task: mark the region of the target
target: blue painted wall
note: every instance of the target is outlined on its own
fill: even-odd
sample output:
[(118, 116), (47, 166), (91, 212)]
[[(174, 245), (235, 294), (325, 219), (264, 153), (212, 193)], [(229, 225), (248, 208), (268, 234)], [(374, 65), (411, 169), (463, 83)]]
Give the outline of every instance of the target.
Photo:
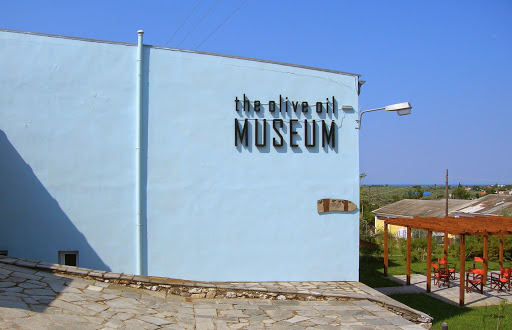
[(79, 264), (85, 267), (114, 270), (132, 273), (134, 268), (133, 222), (134, 158), (134, 97), (135, 84), (134, 47), (5, 32), (0, 32), (0, 197), (0, 216), (2, 227), (0, 234), (0, 248), (8, 250), (10, 255), (57, 263), (58, 250), (79, 250)]
[[(358, 280), (358, 212), (318, 215), (317, 200), (323, 198), (343, 198), (359, 203), (359, 188), (357, 112), (337, 110), (336, 115), (316, 115), (314, 104), (335, 96), (337, 109), (346, 104), (358, 109), (357, 76), (146, 46), (144, 50), (144, 157), (147, 161), (143, 169), (145, 217), (145, 268), (149, 274), (197, 280), (244, 281), (289, 280)], [(135, 234), (134, 193), (135, 66), (136, 46), (0, 32), (0, 70), (1, 104), (0, 122), (2, 154), (8, 154), (9, 165), (0, 165), (0, 175), (10, 178), (0, 185), (0, 193), (8, 199), (0, 201), (2, 225), (9, 229), (0, 233), (0, 249), (8, 248), (10, 254), (56, 262), (56, 250), (80, 250), (80, 266), (132, 273), (136, 271), (134, 243)], [(234, 145), (234, 120), (248, 117), (274, 119), (268, 108), (268, 100), (279, 101), (280, 94), (294, 101), (309, 101), (309, 112), (298, 119), (335, 120), (337, 124), (336, 148), (321, 148), (321, 130), (317, 126), (317, 148), (304, 148), (303, 122), (297, 123), (297, 149), (288, 145), (289, 123), (285, 122), (285, 147), (272, 147), (272, 122), (267, 123), (270, 146), (257, 148), (251, 136), (248, 148)], [(260, 113), (235, 112), (235, 97), (242, 98), (244, 93), (253, 101), (260, 100), (263, 104)], [(287, 120), (298, 117), (291, 111), (278, 117)], [(250, 121), (250, 135), (254, 134), (254, 121)]]

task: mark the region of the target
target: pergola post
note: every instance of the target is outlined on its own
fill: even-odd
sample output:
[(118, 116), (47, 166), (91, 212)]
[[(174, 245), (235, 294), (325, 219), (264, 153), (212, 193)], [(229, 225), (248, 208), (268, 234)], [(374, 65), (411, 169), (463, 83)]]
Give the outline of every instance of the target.
[(486, 235), (484, 236), (483, 247), (483, 261), (484, 259), (483, 266), (483, 284), (486, 285), (487, 283), (488, 262), (488, 235)]
[(448, 234), (447, 232), (444, 232), (444, 258), (448, 263), (448, 247), (449, 243)]
[(407, 227), (407, 273), (406, 285), (410, 285), (411, 275), (411, 228), (409, 227)]
[(460, 287), (459, 300), (459, 304), (460, 306), (464, 306), (465, 284), (465, 234), (461, 234), (463, 235), (460, 235)]
[(426, 290), (427, 292), (431, 292), (431, 271), (432, 265), (431, 267), (432, 253), (432, 231), (428, 229), (427, 234), (427, 283)]
[(384, 276), (387, 277), (388, 275), (388, 225), (386, 221), (384, 223)]
[(499, 238), (499, 265), (500, 269), (503, 268), (503, 259), (504, 241), (504, 235), (500, 235)]

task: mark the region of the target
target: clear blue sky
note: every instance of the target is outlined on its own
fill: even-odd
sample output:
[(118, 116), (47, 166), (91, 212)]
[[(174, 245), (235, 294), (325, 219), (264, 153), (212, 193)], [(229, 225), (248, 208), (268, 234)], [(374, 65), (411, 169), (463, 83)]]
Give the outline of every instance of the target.
[[(512, 183), (512, 1), (274, 1), (249, 0), (201, 46), (199, 50), (307, 65), (361, 74), (366, 83), (361, 90), (360, 102), (362, 110), (410, 100), (414, 108), (411, 116), (399, 117), (392, 113), (378, 112), (365, 115), (360, 140), (360, 170), (368, 175), (362, 183), (369, 184), (443, 183), (446, 167), (450, 170), (450, 184), (465, 184)], [(200, 0), (179, 1), (2, 1), (0, 28), (136, 43), (136, 30), (143, 28), (145, 44), (164, 45)], [(179, 48), (194, 49), (245, 0), (202, 0), (190, 18), (167, 45), (174, 48), (184, 39)], [(208, 15), (198, 25), (199, 20), (209, 11)]]

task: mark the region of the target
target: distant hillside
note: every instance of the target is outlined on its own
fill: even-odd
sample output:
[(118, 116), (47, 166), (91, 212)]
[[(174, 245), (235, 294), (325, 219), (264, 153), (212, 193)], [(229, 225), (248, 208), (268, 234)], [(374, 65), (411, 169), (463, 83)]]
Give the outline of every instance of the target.
[[(360, 188), (361, 200), (369, 204), (374, 204), (379, 206), (383, 206), (405, 198), (416, 198), (420, 197), (422, 199), (440, 199), (445, 198), (445, 186), (400, 186), (378, 185), (362, 185)], [(449, 187), (449, 194), (455, 188), (453, 187)]]

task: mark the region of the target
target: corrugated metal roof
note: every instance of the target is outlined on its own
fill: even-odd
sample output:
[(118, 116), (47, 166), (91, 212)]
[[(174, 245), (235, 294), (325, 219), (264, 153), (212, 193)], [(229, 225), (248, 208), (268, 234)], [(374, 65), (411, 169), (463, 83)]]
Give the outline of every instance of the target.
[(512, 195), (506, 195), (490, 194), (473, 201), (468, 205), (464, 207), (457, 210), (457, 213), (474, 214), (497, 215), (504, 211), (512, 211)]
[[(382, 207), (373, 211), (374, 214), (378, 216), (416, 217), (445, 217), (445, 200), (429, 200), (405, 199)], [(466, 214), (495, 215), (500, 215), (501, 212), (507, 211), (512, 212), (512, 195), (504, 195), (490, 194), (475, 200), (469, 200), (449, 199), (449, 215)]]
[[(408, 199), (404, 199), (377, 209), (372, 212), (378, 216), (389, 216), (412, 217), (414, 216), (419, 217), (445, 217), (445, 205), (446, 201), (444, 199), (440, 200), (430, 200)], [(449, 213), (452, 213), (474, 202), (469, 200), (449, 199)]]

